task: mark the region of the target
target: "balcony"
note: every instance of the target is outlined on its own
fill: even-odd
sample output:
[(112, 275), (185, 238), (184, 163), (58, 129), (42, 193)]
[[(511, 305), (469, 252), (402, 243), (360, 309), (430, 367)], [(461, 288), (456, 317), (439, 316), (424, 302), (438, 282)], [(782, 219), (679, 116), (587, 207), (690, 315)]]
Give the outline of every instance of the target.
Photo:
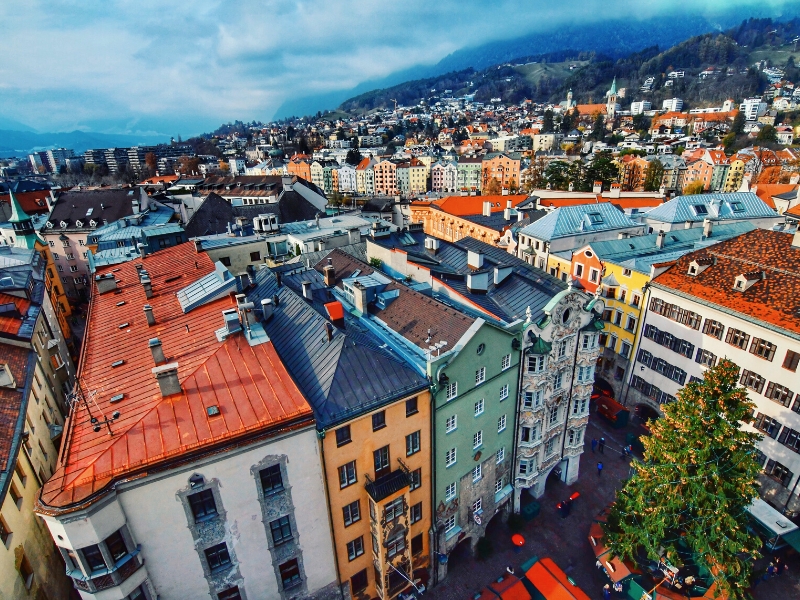
[(139, 569), (144, 563), (144, 559), (140, 556), (141, 544), (134, 551), (124, 556), (118, 561), (113, 569), (99, 572), (90, 577), (85, 576), (83, 573), (77, 570), (68, 573), (77, 589), (91, 593), (96, 593), (103, 590), (120, 585)]
[(375, 502), (379, 502), (401, 490), (410, 486), (411, 481), (408, 473), (402, 467), (373, 481), (368, 475), (367, 482), (365, 485), (366, 491)]

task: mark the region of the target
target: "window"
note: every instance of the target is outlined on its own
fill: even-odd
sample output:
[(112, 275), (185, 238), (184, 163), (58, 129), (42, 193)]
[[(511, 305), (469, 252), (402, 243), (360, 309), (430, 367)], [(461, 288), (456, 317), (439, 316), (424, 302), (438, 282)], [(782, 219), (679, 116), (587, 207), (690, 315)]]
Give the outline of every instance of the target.
[(548, 412), (548, 425), (552, 426), (558, 422), (559, 418), (559, 405), (549, 407)]
[(632, 295), (631, 304), (632, 306), (637, 307), (640, 305), (641, 299), (640, 295), (638, 294), (634, 294)]
[(128, 551), (120, 530), (107, 537), (105, 541), (106, 546), (115, 563), (128, 554)]
[(386, 427), (385, 411), (380, 411), (372, 415), (372, 424), (373, 432)]
[(765, 383), (765, 379), (756, 373), (748, 370), (743, 370), (740, 380), (740, 383), (746, 387), (761, 394)]
[(357, 482), (356, 471), (356, 465), (355, 461), (350, 461), (339, 468), (340, 488), (344, 488)]
[(453, 382), (446, 385), (446, 398), (448, 401), (456, 398), (458, 393), (457, 388), (457, 382)]
[(368, 585), (368, 581), (367, 570), (363, 569), (354, 575), (350, 580), (351, 584), (351, 588), (353, 595), (357, 594), (366, 590)]
[(567, 341), (562, 341), (558, 343), (557, 357), (559, 358), (559, 359), (564, 357), (566, 354), (568, 343)]
[(361, 520), (360, 511), (360, 502), (361, 501), (357, 500), (343, 507), (343, 519), (345, 527), (349, 526)]
[(726, 343), (744, 350), (747, 348), (750, 336), (744, 332), (733, 328), (729, 328), (725, 339)]
[(421, 468), (418, 468), (410, 472), (410, 491), (413, 491), (421, 487)]
[(250, 260), (253, 261), (259, 261), (261, 260), (261, 256), (260, 252), (256, 251), (257, 252), (251, 252), (250, 255)]
[(511, 365), (511, 356), (512, 355), (508, 354), (502, 357), (501, 364), (501, 370), (507, 370)]
[(421, 554), (423, 551), (423, 534), (419, 534), (411, 539), (411, 551), (414, 556)]
[(418, 522), (422, 519), (422, 501), (410, 507), (410, 520), (411, 524)]
[(212, 490), (208, 489), (188, 496), (188, 500), (191, 510), (196, 522), (204, 521), (216, 517), (218, 514)]
[(219, 257), (219, 260), (223, 266), (230, 267), (231, 265), (231, 261), (230, 257)]
[(506, 416), (505, 414), (498, 418), (498, 433), (499, 433), (505, 430), (506, 426)]
[(19, 572), (24, 582), (25, 587), (29, 589), (32, 585), (34, 576), (33, 570), (26, 556), (23, 553), (20, 563), (19, 568)]
[(452, 448), (446, 451), (445, 462), (445, 467), (449, 467), (455, 464), (457, 459), (457, 448)]
[(753, 338), (749, 350), (750, 353), (769, 361), (772, 361), (774, 357), (777, 346), (763, 339)]
[(534, 390), (532, 391), (525, 391), (523, 398), (523, 407), (528, 409), (532, 409), (541, 406), (542, 400), (542, 390)]
[(575, 265), (575, 276), (578, 278), (582, 277), (583, 273), (583, 265), (579, 263)]
[(632, 347), (631, 346), (628, 342), (623, 341), (620, 345), (620, 347), (619, 354), (626, 359), (629, 358)]
[(637, 324), (636, 318), (632, 316), (628, 316), (626, 324), (625, 329), (630, 332), (634, 332), (636, 328), (636, 322)]
[(537, 470), (537, 463), (536, 459), (531, 459), (529, 460), (520, 460), (519, 467), (519, 474), (522, 475), (534, 474)]
[(482, 430), (478, 430), (473, 436), (473, 449), (476, 449), (482, 445)]
[(698, 348), (695, 359), (696, 362), (704, 366), (708, 367), (712, 367), (716, 364), (717, 358), (714, 354), (707, 350), (702, 349)]
[(259, 474), (262, 485), (263, 492), (265, 496), (271, 495), (284, 490), (280, 465), (274, 465), (260, 471)]
[(800, 354), (790, 350), (787, 351), (782, 367), (794, 372), (795, 372), (800, 362)]
[(72, 265), (69, 267), (71, 272), (77, 272), (78, 270), (78, 266), (76, 265)]
[(373, 451), (375, 477), (376, 479), (389, 473), (390, 469), (390, 462), (389, 447), (388, 445)]
[(476, 386), (484, 382), (485, 380), (485, 367), (481, 367), (476, 371), (475, 380), (475, 384)]
[(446, 533), (453, 530), (456, 526), (456, 519), (455, 515), (450, 515), (445, 521), (445, 533)]
[(788, 470), (788, 468), (781, 464), (773, 460), (768, 460), (764, 472), (769, 476), (781, 483), (785, 487), (787, 488), (793, 476), (792, 472)]
[(651, 301), (650, 310), (655, 313), (677, 322), (693, 329), (700, 329), (702, 318), (699, 314), (682, 308), (680, 306), (667, 303), (662, 300), (654, 297)]
[(503, 483), (503, 478), (501, 477), (496, 480), (494, 489), (496, 494), (501, 492), (504, 486)]
[(416, 431), (406, 436), (406, 455), (410, 456), (420, 451), (420, 431)]
[(533, 427), (523, 426), (522, 425), (520, 433), (520, 441), (524, 443), (529, 443), (535, 440), (534, 433), (535, 429)]
[(449, 501), (456, 497), (456, 483), (451, 483), (446, 486), (445, 493), (445, 501)]
[(359, 537), (347, 543), (347, 549), (348, 557), (349, 561), (352, 561), (358, 557), (364, 554), (363, 536), (359, 536)]
[(563, 372), (559, 371), (555, 376), (554, 381), (554, 390), (557, 390), (562, 388), (563, 384)]
[(527, 363), (527, 371), (533, 373), (538, 373), (543, 371), (545, 366), (545, 355), (529, 355)]
[(778, 438), (778, 442), (782, 444), (791, 450), (797, 453), (800, 453), (800, 432), (784, 427)]
[(349, 425), (345, 425), (335, 430), (337, 448), (347, 444), (351, 442), (351, 433)]
[(544, 449), (545, 456), (549, 456), (554, 453), (555, 449), (555, 445), (558, 439), (558, 435), (554, 437), (549, 439), (546, 443)]
[(482, 467), (480, 463), (473, 468), (472, 477), (472, 481), (475, 482), (479, 481), (482, 477)]
[(14, 470), (18, 477), (23, 487), (25, 487), (27, 480), (27, 476), (22, 467), (19, 463), (17, 463)]
[(12, 532), (4, 520), (0, 516), (0, 542), (7, 547), (12, 534)]
[(225, 542), (213, 546), (205, 550), (205, 554), (209, 569), (213, 572), (219, 569), (223, 568), (231, 563), (230, 555)]
[(479, 498), (473, 502), (472, 506), (472, 510), (473, 514), (481, 514), (482, 512), (482, 500), (483, 499)]
[(74, 253), (67, 253), (66, 255), (66, 259), (69, 260), (74, 260)]
[(772, 382), (767, 386), (767, 390), (763, 393), (766, 397), (786, 407), (789, 407), (795, 394), (790, 389), (784, 386)]
[(405, 536), (403, 531), (401, 533), (392, 538), (389, 539), (386, 544), (387, 550), (387, 557), (392, 558), (405, 550)]
[(576, 400), (573, 406), (573, 414), (578, 415), (586, 412), (588, 403), (587, 397), (580, 400), (580, 401)]
[(474, 405), (474, 414), (476, 417), (480, 415), (484, 412), (485, 404), (484, 398), (479, 400)]
[(280, 565), (279, 569), (283, 588), (288, 589), (292, 588), (300, 584), (301, 580), (298, 559), (292, 559)]
[(500, 393), (500, 401), (502, 401), (509, 397), (509, 385), (507, 384), (503, 384), (505, 385), (501, 386)]
[(270, 523), (270, 528), (274, 545), (277, 546), (287, 542), (292, 541), (292, 536), (291, 525), (288, 516), (284, 516), (271, 522)]
[[(225, 590), (216, 595), (218, 600), (241, 600), (241, 595), (238, 586), (234, 586)], [(132, 600), (137, 600), (146, 598), (145, 597), (142, 591), (139, 596), (134, 596), (132, 595), (128, 597)], [(137, 588), (138, 592), (141, 588)]]
[(781, 423), (774, 419), (762, 413), (756, 413), (753, 423), (753, 426), (757, 429), (773, 439), (777, 438), (781, 428)]
[(599, 277), (600, 273), (598, 269), (592, 268), (590, 268), (589, 279), (592, 282), (596, 283), (599, 281)]
[(453, 415), (446, 418), (446, 433), (450, 433), (457, 429), (457, 415)]
[(578, 374), (577, 378), (578, 382), (588, 382), (594, 380), (594, 366), (582, 366), (577, 368)]
[(415, 397), (406, 401), (406, 417), (410, 417), (418, 412), (418, 398)]

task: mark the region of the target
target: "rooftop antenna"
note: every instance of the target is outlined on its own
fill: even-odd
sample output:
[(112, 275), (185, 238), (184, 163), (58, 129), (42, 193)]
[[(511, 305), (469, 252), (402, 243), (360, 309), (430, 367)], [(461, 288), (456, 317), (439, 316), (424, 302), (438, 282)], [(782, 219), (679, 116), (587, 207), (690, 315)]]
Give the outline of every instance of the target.
[[(103, 390), (91, 390), (84, 394), (80, 379), (77, 379), (74, 391), (67, 396), (71, 411), (81, 404), (86, 408), (89, 419), (95, 432), (99, 432), (104, 424), (107, 428), (110, 436), (114, 435), (110, 425), (120, 417), (119, 411), (115, 411), (110, 419), (103, 415), (96, 401), (96, 396)], [(101, 414), (102, 420), (92, 414), (90, 405), (90, 401)]]
[(427, 338), (425, 339), (425, 343), (430, 343), (431, 339), (431, 330), (432, 329), (428, 328), (427, 333)]

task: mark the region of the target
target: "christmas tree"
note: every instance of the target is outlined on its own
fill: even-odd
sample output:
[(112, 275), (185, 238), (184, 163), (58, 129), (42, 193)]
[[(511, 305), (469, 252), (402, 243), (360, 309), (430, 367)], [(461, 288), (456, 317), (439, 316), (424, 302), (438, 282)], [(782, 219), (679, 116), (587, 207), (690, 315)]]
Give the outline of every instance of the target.
[(663, 407), (664, 417), (651, 423), (652, 435), (642, 440), (645, 449), (643, 462), (634, 462), (632, 476), (618, 493), (604, 530), (612, 554), (624, 560), (659, 560), (663, 557), (676, 567), (692, 562), (710, 583), (716, 582), (718, 593), (732, 599), (748, 598), (746, 590), (750, 585), (751, 561), (759, 556), (761, 541), (748, 530), (748, 507), (757, 494), (756, 478), (760, 470), (755, 458), (759, 435), (741, 430), (740, 423), (751, 420), (754, 407), (743, 388), (737, 387), (739, 367), (724, 358), (706, 373), (704, 380), (690, 383), (680, 391), (676, 401)]

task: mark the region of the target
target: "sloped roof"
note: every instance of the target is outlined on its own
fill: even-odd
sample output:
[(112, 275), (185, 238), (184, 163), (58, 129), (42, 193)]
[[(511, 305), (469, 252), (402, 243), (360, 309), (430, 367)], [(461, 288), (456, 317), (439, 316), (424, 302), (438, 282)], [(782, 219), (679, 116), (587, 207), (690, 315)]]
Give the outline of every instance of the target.
[[(782, 333), (786, 332), (800, 340), (800, 249), (792, 246), (793, 234), (761, 229), (754, 230), (708, 248), (684, 255), (668, 270), (654, 279), (652, 283), (656, 288), (664, 288), (739, 315), (749, 320), (757, 320)], [(754, 283), (745, 292), (733, 290), (736, 277), (755, 270), (764, 271), (765, 278)], [(702, 258), (712, 258), (717, 261), (695, 277), (688, 275), (689, 262)]]
[(310, 304), (299, 292), (301, 280), (311, 280), (317, 292), (325, 292), (322, 277), (317, 271), (304, 269), (296, 275), (284, 274), (279, 288), (275, 274), (268, 270), (260, 270), (256, 276), (256, 287), (248, 293), (248, 298), (259, 306), (261, 299), (277, 297), (278, 302), (271, 319), (263, 324), (282, 360), (313, 409), (320, 430), (427, 387), (427, 379), (407, 364), (369, 331), (348, 320), (343, 329), (331, 328), (332, 337), (328, 339), (327, 327), (329, 322), (320, 311), (320, 303)]
[[(219, 342), (214, 332), (223, 326), (221, 311), (235, 306), (229, 296), (201, 305), (185, 315), (175, 293), (190, 283), (211, 273), (214, 268), (206, 253), (196, 254), (193, 243), (186, 243), (149, 255), (141, 262), (153, 281), (153, 296), (148, 299), (138, 280), (135, 262), (124, 263), (114, 270), (119, 292), (92, 295), (78, 377), (84, 392), (93, 394), (92, 414), (109, 415), (118, 410), (121, 416), (111, 425), (114, 435), (110, 436), (105, 428), (95, 433), (85, 406), (76, 405), (69, 419), (58, 469), (41, 491), (42, 510), (71, 510), (109, 490), (117, 480), (168, 466), (174, 461), (208, 452), (274, 429), (310, 425), (311, 410), (281, 362), (271, 342), (250, 346), (238, 332)], [(181, 393), (163, 398), (151, 370), (154, 365), (147, 343), (152, 337), (160, 338), (168, 362), (177, 362)], [(149, 328), (141, 307), (151, 304), (157, 325)], [(220, 415), (208, 416), (207, 408), (218, 405)], [(123, 393), (122, 399), (112, 403), (110, 399)]]
[(0, 498), (4, 498), (8, 483), (12, 474), (24, 429), (26, 396), (29, 392), (37, 355), (31, 350), (20, 347), (3, 344), (0, 348), (0, 364), (5, 364), (8, 368), (16, 386), (14, 389), (6, 387), (0, 387)]
[[(719, 193), (679, 196), (643, 214), (645, 218), (667, 223), (700, 222), (707, 218), (715, 220), (746, 219), (778, 217), (777, 213), (763, 202), (757, 195), (751, 192), (735, 192), (733, 193)], [(695, 206), (703, 206), (706, 212), (698, 211)], [(738, 202), (741, 206), (733, 206)]]
[(483, 203), (490, 201), (492, 212), (502, 212), (506, 208), (508, 200), (512, 202), (512, 208), (529, 198), (524, 194), (519, 194), (515, 195), (459, 196), (449, 196), (433, 201), (432, 205), (445, 212), (454, 216), (482, 215)]
[[(578, 234), (638, 227), (639, 225), (622, 212), (609, 203), (599, 203), (559, 207), (543, 218), (520, 230), (520, 234), (546, 241)], [(590, 215), (599, 215), (599, 217), (594, 217)]]
[[(105, 221), (109, 223), (133, 214), (132, 203), (140, 201), (140, 191), (136, 188), (123, 188), (119, 189), (83, 190), (72, 190), (59, 194), (48, 221), (54, 225), (53, 232), (59, 231), (61, 221), (66, 222), (68, 228), (76, 227), (76, 221), (83, 221), (85, 228), (89, 228), (89, 220), (93, 219), (99, 223)], [(87, 215), (90, 209), (92, 214)]]

